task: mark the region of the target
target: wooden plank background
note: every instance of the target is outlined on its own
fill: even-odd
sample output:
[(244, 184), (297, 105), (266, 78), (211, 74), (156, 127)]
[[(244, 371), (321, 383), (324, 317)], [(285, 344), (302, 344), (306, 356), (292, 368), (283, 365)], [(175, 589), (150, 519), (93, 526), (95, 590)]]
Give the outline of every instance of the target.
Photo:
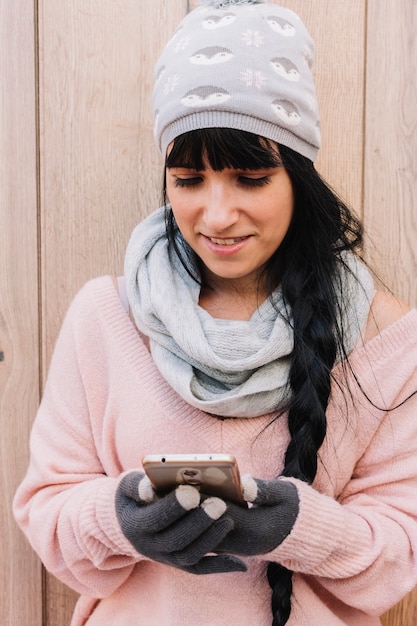
[(11, 503), (14, 492), (27, 464), (27, 444), (31, 421), (39, 401), (38, 284), (38, 273), (36, 145), (36, 102), (34, 16), (33, 2), (4, 2), (0, 0), (0, 355), (0, 492), (0, 624), (7, 626), (40, 626), (42, 615), (42, 575), (40, 563), (28, 548), (11, 516)]
[[(13, 493), (25, 469), (28, 456), (28, 436), (56, 336), (67, 306), (79, 287), (92, 276), (122, 272), (125, 244), (134, 225), (159, 204), (162, 162), (153, 144), (150, 99), (153, 67), (161, 46), (183, 15), (195, 4), (194, 0), (55, 0), (0, 0), (0, 359), (1, 483), (2, 487), (0, 557), (0, 624), (10, 626), (64, 626), (69, 623), (75, 595), (49, 575), (42, 575), (41, 566), (12, 520), (10, 506)], [(417, 6), (416, 0), (319, 0), (282, 0), (283, 4), (300, 13), (316, 41), (315, 73), (322, 120), (323, 146), (317, 165), (321, 173), (360, 212), (366, 225), (368, 258), (389, 287), (413, 305), (417, 305), (417, 216), (415, 206), (417, 202)], [(417, 622), (417, 590), (382, 618), (385, 626), (414, 626)]]

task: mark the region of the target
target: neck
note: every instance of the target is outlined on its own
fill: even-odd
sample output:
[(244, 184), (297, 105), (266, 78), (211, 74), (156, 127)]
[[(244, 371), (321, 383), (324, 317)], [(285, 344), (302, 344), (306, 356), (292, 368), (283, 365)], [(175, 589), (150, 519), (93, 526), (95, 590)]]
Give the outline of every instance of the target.
[(249, 320), (257, 308), (264, 302), (267, 297), (266, 286), (260, 281), (254, 281), (246, 278), (238, 279), (226, 279), (216, 276), (210, 276), (208, 280), (206, 276), (200, 292), (199, 305), (209, 313), (212, 317), (233, 320)]

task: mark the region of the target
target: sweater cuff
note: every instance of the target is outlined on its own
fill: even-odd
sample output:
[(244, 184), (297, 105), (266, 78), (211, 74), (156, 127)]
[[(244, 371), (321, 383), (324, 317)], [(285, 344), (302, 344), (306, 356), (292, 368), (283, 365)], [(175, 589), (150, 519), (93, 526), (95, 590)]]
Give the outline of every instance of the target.
[(367, 551), (372, 540), (372, 531), (366, 520), (339, 503), (331, 497), (320, 493), (311, 486), (302, 481), (290, 478), (286, 479), (296, 485), (299, 497), (299, 512), (291, 533), (275, 550), (263, 556), (264, 560), (277, 561), (290, 570), (323, 577), (340, 578), (355, 575), (364, 568), (370, 559)]
[(122, 532), (117, 517), (115, 507), (115, 493), (121, 477), (114, 478), (108, 477), (101, 479), (101, 484), (95, 491), (94, 496), (87, 502), (83, 508), (80, 520), (80, 526), (84, 542), (88, 547), (94, 562), (103, 566), (108, 557), (128, 557), (129, 562), (138, 561), (144, 558), (135, 549)]

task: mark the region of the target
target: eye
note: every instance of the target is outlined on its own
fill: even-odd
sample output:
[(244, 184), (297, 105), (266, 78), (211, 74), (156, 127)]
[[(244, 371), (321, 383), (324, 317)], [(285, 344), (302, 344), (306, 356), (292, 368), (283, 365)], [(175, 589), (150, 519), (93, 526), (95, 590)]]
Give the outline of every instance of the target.
[(269, 176), (253, 177), (243, 176), (239, 176), (239, 183), (245, 186), (252, 187), (262, 187), (270, 183), (271, 181), (271, 177)]
[(174, 183), (175, 187), (181, 188), (194, 187), (200, 183), (202, 178), (198, 177), (184, 177), (186, 178), (175, 177), (175, 181)]

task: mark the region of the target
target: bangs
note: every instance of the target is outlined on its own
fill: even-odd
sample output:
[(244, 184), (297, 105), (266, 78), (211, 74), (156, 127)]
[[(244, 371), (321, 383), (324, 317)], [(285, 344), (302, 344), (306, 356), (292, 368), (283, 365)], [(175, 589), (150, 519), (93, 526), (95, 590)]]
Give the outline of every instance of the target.
[(172, 149), (166, 159), (166, 168), (188, 168), (198, 171), (204, 170), (206, 162), (215, 171), (220, 171), (226, 168), (246, 170), (254, 170), (280, 167), (282, 163), (277, 144), (269, 139), (244, 131), (226, 128), (209, 128), (196, 130), (180, 135), (174, 140)]

